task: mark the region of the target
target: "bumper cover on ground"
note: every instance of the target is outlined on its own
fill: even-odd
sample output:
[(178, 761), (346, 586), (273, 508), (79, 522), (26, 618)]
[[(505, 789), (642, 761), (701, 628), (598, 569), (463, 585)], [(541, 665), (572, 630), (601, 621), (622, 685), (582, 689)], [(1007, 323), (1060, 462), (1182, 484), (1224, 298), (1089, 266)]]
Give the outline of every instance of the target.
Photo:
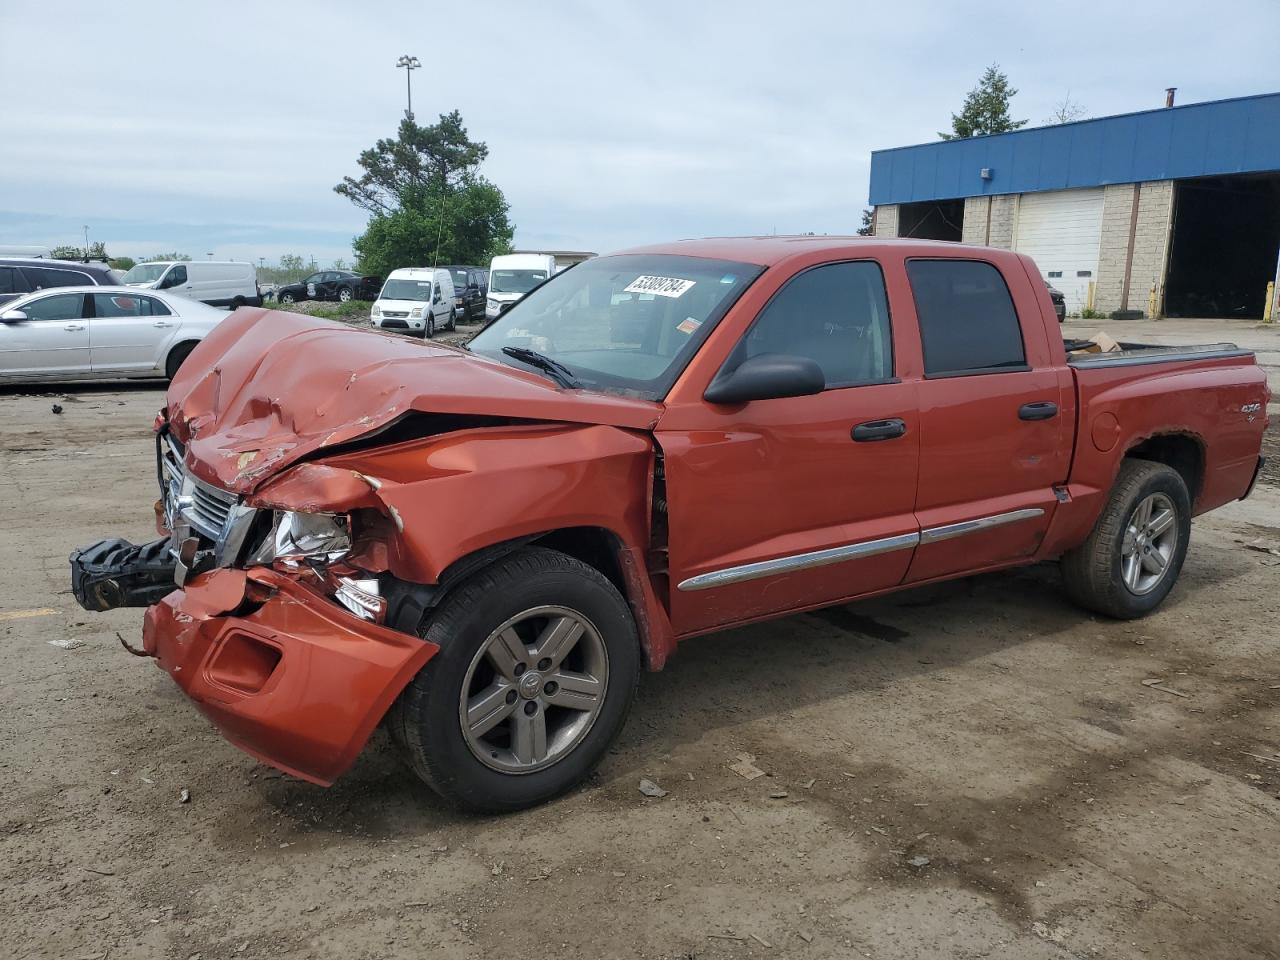
[(144, 623), (144, 647), (233, 744), (259, 759), (286, 772), (321, 785), (329, 785), (350, 766), (400, 691), (440, 648), (430, 642), (358, 619), (307, 586), (267, 568), (248, 570), (220, 569), (197, 577), (147, 610)]

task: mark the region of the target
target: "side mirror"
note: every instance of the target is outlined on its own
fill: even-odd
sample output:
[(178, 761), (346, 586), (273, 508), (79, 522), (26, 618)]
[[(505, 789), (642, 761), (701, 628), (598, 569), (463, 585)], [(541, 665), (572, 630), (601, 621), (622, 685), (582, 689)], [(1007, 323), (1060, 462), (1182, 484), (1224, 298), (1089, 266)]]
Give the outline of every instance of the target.
[(19, 309), (11, 309), (0, 314), (0, 322), (7, 323), (16, 323), (28, 321), (28, 315), (23, 311)]
[(817, 362), (809, 358), (779, 354), (765, 354), (748, 359), (730, 372), (720, 372), (704, 393), (704, 400), (717, 404), (739, 404), (757, 400), (813, 395), (822, 392), (825, 387), (825, 376)]

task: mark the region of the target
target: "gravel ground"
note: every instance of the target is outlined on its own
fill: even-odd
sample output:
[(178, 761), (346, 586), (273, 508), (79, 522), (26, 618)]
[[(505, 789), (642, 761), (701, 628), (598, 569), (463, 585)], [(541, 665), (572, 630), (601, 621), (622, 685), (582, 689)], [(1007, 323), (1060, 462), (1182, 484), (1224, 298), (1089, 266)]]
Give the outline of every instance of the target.
[[(149, 424), (163, 396), (158, 386), (79, 387), (60, 397), (4, 392), (0, 436), (0, 784), (0, 957), (194, 958), (567, 957), (1059, 958), (1064, 957), (1272, 958), (1280, 955), (1280, 763), (1280, 663), (1277, 659), (1280, 557), (1256, 548), (1280, 544), (1280, 487), (1265, 482), (1251, 499), (1199, 519), (1181, 584), (1160, 612), (1136, 624), (1093, 619), (1063, 600), (1052, 565), (984, 576), (691, 640), (660, 674), (646, 676), (622, 740), (587, 786), (536, 810), (499, 818), (467, 818), (444, 808), (400, 766), (381, 734), (337, 786), (323, 791), (259, 765), (221, 740), (164, 673), (122, 651), (114, 632), (137, 639), (142, 612), (82, 613), (67, 592), (66, 556), (73, 547), (111, 534), (147, 539), (154, 482)], [(747, 781), (730, 768), (745, 753), (767, 775)], [(658, 800), (640, 795), (641, 777), (670, 791)]]

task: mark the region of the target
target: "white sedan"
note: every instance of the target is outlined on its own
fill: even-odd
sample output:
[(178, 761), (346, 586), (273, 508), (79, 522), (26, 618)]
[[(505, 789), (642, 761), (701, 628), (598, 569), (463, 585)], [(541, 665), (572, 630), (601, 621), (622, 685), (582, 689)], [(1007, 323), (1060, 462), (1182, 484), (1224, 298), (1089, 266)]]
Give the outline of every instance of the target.
[(191, 351), (228, 313), (193, 300), (154, 291), (140, 291), (132, 287), (86, 286), (48, 289), (29, 294), (0, 306), (0, 383), (54, 380), (118, 378), (171, 378)]

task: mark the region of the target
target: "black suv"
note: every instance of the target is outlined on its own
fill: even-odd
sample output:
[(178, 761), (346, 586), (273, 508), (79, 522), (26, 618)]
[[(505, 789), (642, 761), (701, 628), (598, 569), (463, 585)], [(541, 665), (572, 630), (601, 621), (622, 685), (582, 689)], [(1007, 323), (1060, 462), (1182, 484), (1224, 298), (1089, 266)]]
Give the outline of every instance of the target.
[(108, 286), (120, 285), (120, 280), (106, 264), (33, 258), (0, 258), (0, 305), (28, 293), (48, 288), (91, 285)]
[(485, 315), (485, 305), (488, 283), (488, 272), (482, 268), (468, 265), (449, 265), (442, 268), (449, 271), (454, 283), (455, 298), (454, 305), (458, 320), (462, 322), (483, 322)]

